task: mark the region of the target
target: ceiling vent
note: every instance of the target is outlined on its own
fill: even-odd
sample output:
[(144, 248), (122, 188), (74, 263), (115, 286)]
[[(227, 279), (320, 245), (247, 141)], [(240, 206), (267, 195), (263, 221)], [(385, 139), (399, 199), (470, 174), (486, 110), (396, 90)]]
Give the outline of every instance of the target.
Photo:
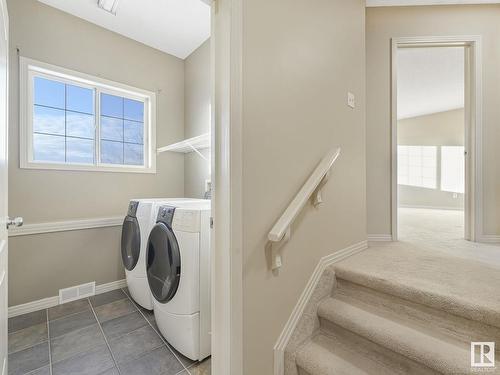
[(116, 15), (117, 8), (118, 6), (119, 0), (98, 0), (98, 6), (102, 9), (114, 15)]

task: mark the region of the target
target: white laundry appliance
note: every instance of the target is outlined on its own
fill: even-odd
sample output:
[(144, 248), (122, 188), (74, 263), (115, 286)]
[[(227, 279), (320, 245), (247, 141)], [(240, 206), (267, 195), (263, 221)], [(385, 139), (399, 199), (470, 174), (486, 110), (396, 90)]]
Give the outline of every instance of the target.
[(161, 333), (174, 348), (187, 357), (194, 360), (202, 360), (211, 354), (211, 345), (210, 264), (210, 200), (199, 200), (188, 202), (175, 202), (159, 205), (156, 223), (149, 235), (146, 257), (147, 277), (152, 295), (156, 322)]
[(156, 219), (155, 204), (159, 202), (175, 202), (190, 201), (190, 199), (182, 198), (160, 198), (156, 199), (134, 199), (130, 200), (127, 213), (122, 226), (121, 249), (122, 260), (125, 270), (127, 284), (131, 297), (142, 307), (149, 310), (153, 310), (152, 298), (146, 275), (145, 255), (147, 242), (151, 228), (155, 225)]

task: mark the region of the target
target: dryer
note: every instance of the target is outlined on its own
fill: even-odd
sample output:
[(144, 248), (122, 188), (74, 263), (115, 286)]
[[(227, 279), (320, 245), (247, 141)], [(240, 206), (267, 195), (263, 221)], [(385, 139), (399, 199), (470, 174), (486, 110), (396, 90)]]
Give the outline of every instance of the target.
[(155, 223), (156, 215), (155, 209), (156, 203), (163, 202), (186, 202), (191, 200), (184, 198), (158, 198), (156, 199), (133, 199), (129, 202), (127, 214), (122, 225), (121, 248), (121, 252), (122, 260), (125, 270), (127, 285), (132, 299), (145, 309), (153, 310), (152, 298), (146, 275), (145, 256), (148, 237), (151, 229)]
[(152, 229), (149, 236), (146, 257), (147, 278), (153, 298), (153, 306), (156, 322), (161, 333), (173, 347), (185, 356), (193, 360), (202, 360), (211, 354), (210, 341), (211, 310), (210, 299), (210, 200), (200, 200), (191, 202), (176, 202), (172, 204), (163, 204), (159, 206), (156, 223)]

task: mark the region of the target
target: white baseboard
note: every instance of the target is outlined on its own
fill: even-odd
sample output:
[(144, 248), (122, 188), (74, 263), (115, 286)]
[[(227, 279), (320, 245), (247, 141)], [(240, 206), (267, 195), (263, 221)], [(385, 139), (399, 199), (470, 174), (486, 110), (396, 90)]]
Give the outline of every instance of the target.
[(31, 224), (27, 223), (20, 227), (9, 229), (8, 233), (9, 237), (29, 235), (58, 232), (79, 230), (110, 227), (121, 226), (123, 222), (123, 217), (107, 217), (105, 218), (82, 219), (76, 220), (69, 220), (56, 222), (36, 223)]
[(489, 243), (496, 244), (500, 243), (500, 236), (496, 235), (482, 235), (479, 240), (479, 242), (484, 243)]
[(438, 210), (457, 211), (464, 211), (464, 207), (435, 206), (415, 205), (399, 205), (399, 208), (406, 208), (421, 209)]
[(366, 237), (368, 238), (368, 242), (391, 242), (392, 240), (392, 235), (390, 234), (370, 234)]
[[(55, 296), (19, 305), (8, 307), (8, 316), (9, 318), (24, 314), (33, 312), (45, 309), (59, 305), (59, 296)], [(126, 280), (125, 279), (121, 280), (115, 281), (105, 284), (97, 285), (95, 289), (95, 294), (101, 294), (110, 291), (126, 287)]]
[(284, 375), (284, 355), (285, 349), (311, 297), (326, 267), (345, 259), (368, 248), (368, 244), (366, 240), (321, 258), (299, 299), (274, 347), (274, 375)]

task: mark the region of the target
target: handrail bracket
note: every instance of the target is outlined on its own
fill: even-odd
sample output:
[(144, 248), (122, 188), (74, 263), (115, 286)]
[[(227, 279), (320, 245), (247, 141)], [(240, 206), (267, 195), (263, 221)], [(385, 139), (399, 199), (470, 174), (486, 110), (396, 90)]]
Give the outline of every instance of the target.
[(330, 173), (328, 171), (322, 179), (315, 191), (315, 192), (312, 196), (313, 203), (314, 207), (318, 207), (322, 202), (323, 204), (322, 193), (322, 189), (328, 181)]
[(291, 229), (289, 226), (281, 240), (276, 242), (271, 242), (272, 269), (273, 271), (278, 269), (282, 267), (281, 249), (284, 245), (287, 241), (288, 242), (291, 236)]

